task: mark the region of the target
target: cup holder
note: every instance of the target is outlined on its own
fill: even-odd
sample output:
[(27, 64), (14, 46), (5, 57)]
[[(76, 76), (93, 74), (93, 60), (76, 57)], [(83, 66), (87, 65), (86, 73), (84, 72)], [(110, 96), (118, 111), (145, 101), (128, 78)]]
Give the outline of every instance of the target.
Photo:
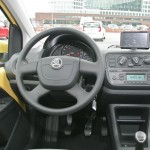
[[(115, 110), (115, 115), (117, 123), (117, 125), (119, 136), (121, 146), (135, 146), (136, 143), (135, 138), (135, 133), (138, 131), (142, 131), (146, 133), (147, 133), (148, 125), (149, 110), (148, 108), (144, 108), (128, 107), (116, 107)], [(146, 144), (147, 146), (147, 141)]]

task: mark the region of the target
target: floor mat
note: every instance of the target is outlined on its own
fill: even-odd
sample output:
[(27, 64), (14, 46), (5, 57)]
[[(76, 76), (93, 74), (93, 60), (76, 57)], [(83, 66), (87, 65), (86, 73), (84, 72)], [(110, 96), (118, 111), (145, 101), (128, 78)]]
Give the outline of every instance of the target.
[(102, 140), (98, 137), (100, 136), (95, 135), (89, 136), (91, 137), (86, 137), (83, 135), (77, 135), (79, 136), (75, 136), (69, 137), (71, 136), (66, 137), (66, 135), (63, 139), (63, 137), (59, 140), (59, 144), (58, 148), (73, 150), (107, 150), (107, 144), (101, 141)]

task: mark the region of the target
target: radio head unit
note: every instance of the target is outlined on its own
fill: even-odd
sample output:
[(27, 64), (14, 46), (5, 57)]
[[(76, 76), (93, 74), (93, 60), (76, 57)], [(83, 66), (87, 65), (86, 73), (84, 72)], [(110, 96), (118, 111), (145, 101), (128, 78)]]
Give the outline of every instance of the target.
[[(136, 87), (134, 86), (141, 88), (141, 86), (143, 87), (150, 88), (150, 54), (148, 53), (110, 53), (106, 55), (106, 71), (107, 81), (111, 84), (109, 85), (117, 86)], [(149, 62), (149, 63), (147, 63), (147, 59)]]
[(123, 49), (134, 49), (132, 50), (137, 49), (149, 49), (149, 41), (150, 43), (149, 33), (145, 31), (146, 32), (142, 31), (124, 31), (126, 32), (121, 32), (120, 47)]

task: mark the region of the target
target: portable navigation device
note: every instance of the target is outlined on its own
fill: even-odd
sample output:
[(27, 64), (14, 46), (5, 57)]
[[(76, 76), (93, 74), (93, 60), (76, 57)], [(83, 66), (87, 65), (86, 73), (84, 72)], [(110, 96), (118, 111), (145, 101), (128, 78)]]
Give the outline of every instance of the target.
[(120, 47), (123, 49), (149, 49), (149, 33), (147, 32), (142, 32), (142, 31), (140, 32), (136, 31), (132, 32), (134, 31), (129, 32), (125, 31), (126, 32), (121, 32)]

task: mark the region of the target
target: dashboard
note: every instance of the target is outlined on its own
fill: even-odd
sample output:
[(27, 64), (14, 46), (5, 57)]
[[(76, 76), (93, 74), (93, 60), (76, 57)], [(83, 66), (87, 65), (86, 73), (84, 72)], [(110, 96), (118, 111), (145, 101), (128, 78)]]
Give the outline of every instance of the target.
[[(104, 86), (108, 87), (112, 89), (125, 89), (123, 88), (132, 89), (144, 89), (142, 88), (150, 89), (150, 55), (147, 49), (147, 44), (144, 44), (142, 49), (135, 50), (135, 40), (137, 43), (141, 40), (137, 36), (142, 34), (143, 36), (147, 38), (149, 34), (145, 32), (139, 33), (135, 32), (131, 33), (127, 32), (128, 33), (123, 33), (121, 44), (124, 43), (123, 44), (127, 42), (127, 35), (130, 35), (133, 39), (136, 37), (136, 39), (131, 42), (130, 43), (130, 48), (128, 48), (122, 49), (122, 47), (105, 49), (101, 49), (105, 59), (105, 70), (106, 70)], [(77, 40), (77, 38), (76, 37), (72, 37), (69, 35), (63, 35), (59, 36), (54, 37), (56, 38), (50, 39), (48, 38), (45, 43), (44, 47), (45, 51), (43, 55), (43, 57), (52, 56), (66, 56), (77, 57), (81, 59), (84, 59), (88, 61), (95, 62), (96, 58), (94, 53), (90, 46), (81, 39)], [(147, 39), (145, 43), (148, 43)]]
[[(145, 94), (150, 95), (150, 91), (149, 93), (150, 87), (150, 50), (148, 49), (141, 49), (135, 50), (127, 49), (122, 49), (118, 47), (116, 49), (115, 47), (107, 48), (100, 44), (99, 46), (104, 59), (105, 67), (105, 79), (103, 85), (103, 89), (107, 89), (106, 93), (110, 93), (116, 95), (120, 94), (124, 94), (126, 90), (129, 95), (134, 93), (134, 91), (136, 95), (138, 93)], [(37, 48), (31, 52), (28, 58), (26, 58), (30, 61), (34, 61), (33, 58), (37, 59), (42, 56), (42, 57), (57, 56), (66, 56), (77, 57), (81, 59), (84, 59), (91, 62), (96, 62), (96, 56), (91, 47), (86, 43), (79, 38), (73, 37), (69, 35), (65, 35), (61, 36), (49, 37), (41, 47), (40, 46), (37, 54)], [(9, 78), (11, 83), (16, 83), (15, 80), (15, 75), (12, 74), (12, 72), (15, 73), (15, 66), (17, 59), (18, 55), (16, 54), (15, 56), (11, 58), (10, 62), (12, 63), (8, 63), (6, 68), (8, 73), (9, 72), (11, 73), (7, 75)], [(25, 82), (29, 84), (38, 84), (38, 81), (36, 75), (31, 76), (33, 77), (26, 77), (26, 78)], [(86, 84), (91, 88), (90, 84), (91, 85), (93, 86), (95, 82), (95, 78), (89, 76), (87, 77), (86, 78)], [(43, 49), (43, 51), (40, 50)], [(144, 93), (143, 92), (145, 89)]]
[[(111, 47), (109, 48), (102, 45), (104, 44), (99, 44), (99, 48), (102, 54), (104, 65), (105, 63), (105, 77), (101, 88), (97, 95), (98, 105), (104, 113), (108, 104), (125, 104), (132, 103), (132, 104), (145, 103), (143, 104), (149, 103), (150, 89), (150, 49), (141, 49), (135, 50), (127, 49), (123, 49), (119, 47)], [(30, 54), (27, 58), (28, 62), (37, 61), (40, 57), (59, 56), (78, 57), (78, 58), (87, 60), (92, 62), (96, 62), (96, 56), (91, 47), (86, 43), (79, 38), (67, 36), (57, 36), (55, 37), (50, 37), (45, 41), (44, 46), (42, 43), (39, 48), (32, 49)], [(15, 71), (16, 62), (19, 55), (20, 54), (16, 54), (6, 63), (5, 68), (7, 72), (7, 75), (10, 81), (11, 85), (16, 86)], [(94, 86), (96, 81), (96, 76), (87, 75), (89, 76), (82, 75), (78, 81), (83, 89), (87, 92), (91, 91)], [(26, 89), (30, 91), (36, 87), (39, 84), (39, 80), (37, 74), (33, 74), (24, 77), (23, 79)], [(68, 97), (65, 92), (61, 92), (61, 96), (65, 101)], [(54, 91), (54, 97), (60, 95)], [(46, 97), (43, 97), (42, 101)], [(73, 99), (70, 96), (69, 99)], [(100, 67), (97, 69), (101, 69)]]
[[(100, 90), (97, 95), (97, 99), (101, 101), (101, 102), (97, 104), (102, 106), (102, 110), (106, 108), (107, 104), (136, 103), (149, 103), (150, 89), (150, 49), (131, 49), (127, 48), (123, 49), (119, 47), (106, 47), (101, 44), (98, 45), (102, 55), (102, 60), (105, 65), (105, 76), (103, 84)], [(30, 56), (29, 54), (26, 58), (28, 62), (31, 62), (39, 60), (39, 58), (44, 57), (56, 56), (60, 56), (77, 57), (81, 59), (84, 59), (91, 62), (96, 62), (97, 60), (96, 56), (94, 52), (90, 46), (79, 38), (63, 35), (64, 36), (48, 37), (46, 41), (37, 48), (31, 50)], [(5, 66), (10, 83), (14, 86), (16, 86), (15, 71), (17, 59), (20, 54), (15, 54), (9, 61)], [(83, 89), (87, 92), (91, 91), (94, 86), (96, 81), (96, 77), (91, 75), (86, 76), (82, 75), (78, 81)], [(25, 86), (26, 84), (26, 89), (32, 90), (39, 84), (39, 80), (37, 74), (33, 74), (30, 76), (25, 76), (23, 79)], [(65, 92), (62, 95), (64, 99), (68, 96)], [(97, 69), (101, 69), (99, 66)]]
[[(107, 48), (100, 47), (102, 52), (105, 59), (105, 80), (103, 86), (110, 89), (121, 90), (137, 90), (150, 89), (150, 57), (149, 50), (145, 49), (141, 49), (140, 48), (137, 50), (129, 48), (122, 49), (121, 47), (113, 48), (115, 47)], [(53, 38), (53, 40), (49, 39), (45, 42), (45, 54), (43, 54), (43, 57), (52, 56), (66, 56), (77, 57), (81, 59), (84, 59), (88, 61), (95, 62), (96, 58), (94, 53), (90, 47), (89, 48), (88, 44), (81, 40), (83, 39), (75, 40), (78, 38), (71, 37), (67, 35), (64, 35)], [(130, 45), (130, 47), (135, 48), (135, 39)], [(147, 38), (147, 33), (140, 33), (138, 33), (143, 35)], [(133, 33), (130, 35), (134, 38), (137, 33)], [(126, 39), (121, 39), (123, 44), (123, 40), (126, 42)], [(144, 48), (145, 48), (146, 43), (143, 47)], [(139, 39), (138, 40), (136, 39), (137, 43)], [(91, 80), (91, 76), (90, 79), (88, 80)], [(49, 46), (50, 44), (51, 48)]]

